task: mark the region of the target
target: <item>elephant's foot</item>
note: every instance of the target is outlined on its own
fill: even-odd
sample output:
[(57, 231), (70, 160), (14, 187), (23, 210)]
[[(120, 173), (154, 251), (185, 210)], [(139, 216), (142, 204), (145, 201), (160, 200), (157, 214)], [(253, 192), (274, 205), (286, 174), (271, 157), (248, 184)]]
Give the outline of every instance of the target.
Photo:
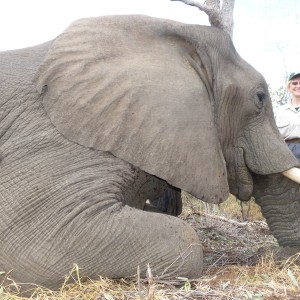
[[(141, 272), (141, 276), (145, 277), (148, 263), (154, 276), (166, 278), (174, 278), (180, 276), (191, 278), (197, 278), (202, 274), (203, 260), (203, 256), (202, 247), (196, 232), (191, 226), (180, 219), (171, 216), (143, 211), (135, 209), (125, 206), (107, 221), (106, 228), (110, 230), (104, 234), (110, 237), (106, 243), (110, 244), (105, 247), (104, 243), (100, 246), (105, 249), (110, 248), (109, 253), (102, 249), (98, 256), (101, 257), (102, 270), (99, 274), (112, 278), (121, 277), (136, 276), (137, 268), (139, 265)], [(117, 261), (117, 265), (113, 264)]]
[(289, 260), (294, 263), (298, 265), (300, 265), (300, 247), (285, 247), (273, 245), (274, 246), (260, 248), (255, 255), (251, 258), (251, 263), (255, 264), (259, 263), (262, 259), (272, 259), (277, 263), (285, 263)]
[(300, 265), (300, 247), (279, 247), (275, 249), (273, 249), (273, 254), (276, 261), (281, 261), (285, 262), (286, 260), (290, 260), (297, 264), (298, 265)]

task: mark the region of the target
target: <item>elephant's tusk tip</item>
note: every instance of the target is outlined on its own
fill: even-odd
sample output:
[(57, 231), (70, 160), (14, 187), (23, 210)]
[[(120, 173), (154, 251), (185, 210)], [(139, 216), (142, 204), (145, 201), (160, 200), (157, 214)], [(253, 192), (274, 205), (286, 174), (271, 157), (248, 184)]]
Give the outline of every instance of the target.
[(300, 169), (295, 167), (292, 168), (286, 171), (282, 172), (283, 175), (295, 182), (299, 184), (300, 184)]

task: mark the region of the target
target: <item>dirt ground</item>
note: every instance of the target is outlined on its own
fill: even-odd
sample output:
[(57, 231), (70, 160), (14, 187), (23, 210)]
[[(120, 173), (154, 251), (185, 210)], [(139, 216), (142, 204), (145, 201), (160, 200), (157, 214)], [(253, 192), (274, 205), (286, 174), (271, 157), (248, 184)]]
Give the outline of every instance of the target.
[[(193, 207), (193, 203), (189, 203), (190, 207), (180, 216), (185, 220), (196, 230), (203, 246), (204, 254), (204, 271), (203, 276), (198, 283), (199, 285), (195, 289), (199, 289), (204, 282), (209, 282), (209, 288), (210, 292), (205, 295), (191, 297), (190, 299), (246, 299), (253, 300), (300, 299), (300, 288), (298, 283), (300, 278), (300, 270), (296, 263), (299, 254), (295, 251), (281, 248), (271, 233), (263, 217), (260, 212), (260, 209), (254, 202), (246, 209), (253, 214), (246, 216), (242, 213), (242, 209), (237, 213), (239, 207), (234, 204), (224, 208), (210, 209), (197, 208)], [(228, 212), (235, 210), (234, 217), (228, 215)], [(184, 297), (181, 299), (189, 299)]]
[(197, 232), (203, 246), (205, 269), (208, 270), (215, 266), (234, 265), (254, 265), (257, 263), (260, 256), (270, 250), (279, 246), (276, 240), (272, 235), (267, 225), (264, 221), (247, 221), (241, 222), (215, 215), (206, 215), (196, 213), (192, 213), (184, 218)]

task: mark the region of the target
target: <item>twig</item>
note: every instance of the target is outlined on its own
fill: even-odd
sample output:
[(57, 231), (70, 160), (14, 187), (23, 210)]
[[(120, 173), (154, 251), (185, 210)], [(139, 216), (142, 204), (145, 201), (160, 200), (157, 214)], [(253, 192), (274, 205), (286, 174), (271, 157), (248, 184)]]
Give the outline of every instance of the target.
[(217, 263), (226, 255), (222, 254), (211, 266), (207, 269), (205, 273), (207, 274), (213, 267), (217, 265)]
[(213, 215), (206, 213), (203, 212), (201, 213), (202, 214), (193, 212), (193, 213), (188, 214), (187, 217), (193, 215), (203, 216), (212, 218), (213, 219), (221, 220), (222, 221), (227, 222), (234, 225), (243, 227), (248, 225), (248, 223), (247, 221), (243, 222), (240, 222), (233, 220), (220, 216), (216, 215)]
[(149, 300), (154, 300), (154, 292), (153, 277), (151, 269), (149, 264), (147, 264), (147, 271), (146, 273), (148, 281), (149, 286), (148, 299)]
[(138, 264), (137, 271), (137, 281), (138, 289), (138, 293), (140, 300), (144, 299), (143, 298), (141, 293), (141, 289), (140, 274), (140, 267)]

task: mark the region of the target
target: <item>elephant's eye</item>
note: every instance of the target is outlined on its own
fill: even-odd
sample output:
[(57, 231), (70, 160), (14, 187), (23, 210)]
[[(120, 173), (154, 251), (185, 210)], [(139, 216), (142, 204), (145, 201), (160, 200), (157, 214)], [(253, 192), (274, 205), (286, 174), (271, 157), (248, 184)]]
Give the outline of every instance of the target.
[(259, 109), (263, 108), (265, 102), (266, 96), (264, 92), (257, 92), (257, 98), (256, 105)]

